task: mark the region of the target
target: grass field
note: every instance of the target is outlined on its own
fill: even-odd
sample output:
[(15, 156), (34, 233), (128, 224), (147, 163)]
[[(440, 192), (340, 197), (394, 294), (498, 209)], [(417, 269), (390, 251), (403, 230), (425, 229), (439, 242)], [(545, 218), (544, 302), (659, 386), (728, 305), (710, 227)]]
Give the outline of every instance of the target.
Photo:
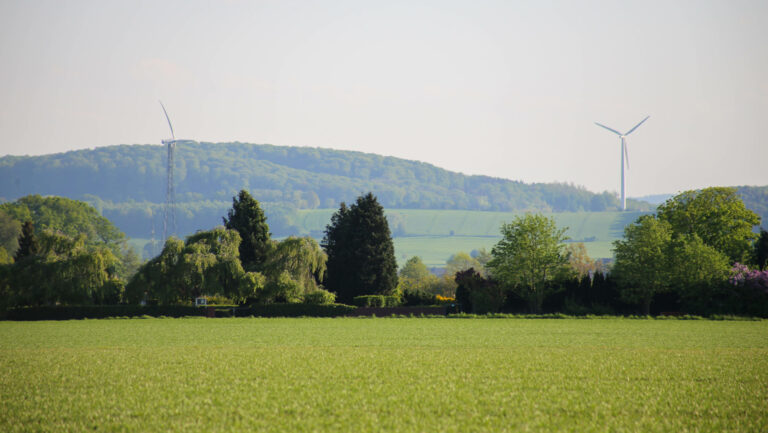
[(768, 431), (768, 321), (742, 322), (630, 320), (416, 319), (198, 319), (98, 320), (22, 323), (0, 321), (0, 431), (179, 431), (246, 431), (277, 432), (298, 431), (485, 432), (489, 431), (656, 432), (687, 431), (720, 432), (763, 432)]

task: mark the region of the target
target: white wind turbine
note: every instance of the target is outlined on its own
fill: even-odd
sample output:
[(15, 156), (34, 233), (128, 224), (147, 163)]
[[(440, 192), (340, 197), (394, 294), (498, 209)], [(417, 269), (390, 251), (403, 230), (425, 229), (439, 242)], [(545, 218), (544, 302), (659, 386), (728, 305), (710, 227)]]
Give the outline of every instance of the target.
[(626, 211), (626, 201), (625, 178), (625, 174), (624, 165), (626, 160), (627, 169), (629, 169), (628, 152), (626, 142), (626, 137), (634, 131), (651, 116), (647, 116), (641, 121), (627, 132), (623, 134), (611, 128), (596, 122), (595, 124), (616, 134), (620, 137), (621, 141), (621, 193), (622, 211)]

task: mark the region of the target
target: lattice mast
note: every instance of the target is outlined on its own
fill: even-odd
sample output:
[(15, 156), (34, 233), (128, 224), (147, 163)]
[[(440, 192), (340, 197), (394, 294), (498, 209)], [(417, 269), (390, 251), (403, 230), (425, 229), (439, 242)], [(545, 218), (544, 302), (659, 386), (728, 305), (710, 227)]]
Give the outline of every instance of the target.
[(167, 151), (166, 164), (166, 193), (163, 220), (163, 243), (167, 240), (169, 236), (176, 234), (175, 190), (174, 183), (174, 153), (176, 145), (176, 141), (172, 125), (170, 119), (164, 106), (160, 100), (160, 103), (168, 123), (173, 139), (161, 141), (166, 147)]

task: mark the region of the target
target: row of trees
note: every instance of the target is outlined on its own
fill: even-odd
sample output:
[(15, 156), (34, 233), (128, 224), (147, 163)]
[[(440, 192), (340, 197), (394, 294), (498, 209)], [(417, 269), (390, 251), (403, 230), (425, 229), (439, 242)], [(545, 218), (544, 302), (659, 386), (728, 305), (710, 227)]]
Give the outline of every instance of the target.
[[(615, 242), (615, 261), (609, 277), (605, 277), (599, 269), (589, 269), (593, 277), (585, 281), (582, 265), (591, 263), (588, 259), (574, 260), (574, 250), (566, 251), (564, 229), (557, 228), (553, 220), (540, 215), (528, 214), (502, 226), (503, 239), (493, 248), (490, 261), (486, 265), (489, 278), (473, 269), (456, 274), (457, 287), (456, 298), (463, 308), (479, 311), (495, 311), (505, 306), (513, 308), (517, 301), (525, 300), (531, 312), (541, 312), (548, 298), (558, 298), (560, 302), (549, 302), (549, 306), (562, 310), (566, 302), (571, 302), (571, 309), (598, 312), (626, 312), (634, 306), (642, 313), (649, 315), (653, 301), (660, 303), (668, 311), (684, 311), (701, 314), (728, 313), (768, 314), (768, 274), (766, 270), (768, 251), (768, 232), (762, 231), (759, 235), (752, 230), (761, 222), (759, 216), (744, 207), (735, 190), (727, 188), (709, 188), (682, 193), (660, 206), (656, 215), (645, 215), (625, 228), (623, 239)], [(751, 263), (753, 270), (740, 263)]]
[(234, 199), (222, 226), (187, 237), (185, 241), (169, 238), (160, 254), (148, 261), (124, 284), (125, 257), (119, 257), (121, 237), (99, 219), (92, 230), (71, 235), (44, 221), (83, 220), (55, 215), (63, 209), (79, 209), (71, 203), (56, 201), (45, 210), (39, 197), (19, 201), (27, 207), (3, 207), (0, 211), (26, 213), (44, 228), (36, 234), (32, 220), (22, 224), (12, 260), (0, 268), (0, 290), (14, 305), (27, 305), (138, 302), (154, 300), (166, 304), (189, 302), (200, 295), (217, 295), (237, 303), (301, 302), (314, 303), (351, 302), (355, 296), (376, 294), (401, 297), (407, 304), (432, 303), (436, 294), (455, 295), (460, 309), (476, 312), (513, 311), (553, 311), (609, 313), (650, 312), (654, 303), (668, 311), (768, 314), (768, 271), (759, 270), (768, 264), (768, 232), (754, 233), (759, 217), (745, 208), (733, 189), (711, 188), (680, 194), (659, 207), (657, 215), (645, 215), (625, 228), (624, 238), (615, 243), (615, 263), (608, 274), (601, 262), (590, 260), (581, 244), (566, 245), (565, 228), (558, 228), (553, 219), (537, 214), (522, 215), (501, 227), (502, 239), (490, 252), (458, 253), (450, 259), (443, 278), (433, 275), (417, 257), (408, 260), (398, 276), (390, 230), (381, 205), (372, 193), (359, 197), (351, 206), (342, 203), (326, 228), (321, 245), (309, 237), (272, 240), (266, 218), (258, 202), (244, 189)]

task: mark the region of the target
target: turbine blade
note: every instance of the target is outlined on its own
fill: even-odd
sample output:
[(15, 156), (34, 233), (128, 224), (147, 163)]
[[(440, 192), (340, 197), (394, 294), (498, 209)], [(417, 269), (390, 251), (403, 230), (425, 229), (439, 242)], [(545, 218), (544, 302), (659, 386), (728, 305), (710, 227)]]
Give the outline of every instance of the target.
[(175, 141), (175, 137), (172, 125), (170, 119), (164, 106), (162, 102), (160, 100), (159, 102), (162, 108), (168, 123), (172, 136), (173, 141)]
[(651, 116), (648, 116), (645, 118), (631, 129), (625, 134), (624, 135), (626, 136), (630, 134), (635, 130)]
[(626, 162), (627, 168), (628, 169), (630, 168), (629, 164), (628, 153), (628, 149), (625, 140), (622, 140), (622, 144), (624, 149), (624, 154)]
[(613, 129), (599, 123), (595, 122), (594, 122), (596, 125), (608, 130), (620, 136), (622, 135), (621, 133)]

